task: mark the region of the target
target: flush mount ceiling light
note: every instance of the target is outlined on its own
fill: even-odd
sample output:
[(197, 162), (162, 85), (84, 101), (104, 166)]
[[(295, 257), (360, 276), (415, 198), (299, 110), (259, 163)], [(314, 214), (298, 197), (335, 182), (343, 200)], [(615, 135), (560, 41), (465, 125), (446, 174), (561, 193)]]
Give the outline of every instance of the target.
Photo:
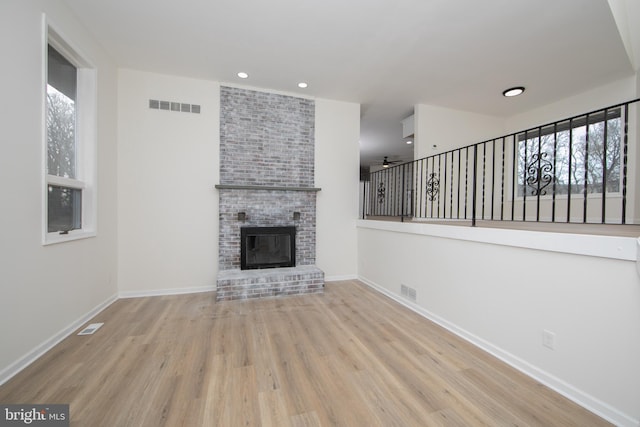
[(301, 88), (307, 88), (308, 86), (308, 84), (304, 82), (300, 82), (299, 84), (298, 82), (298, 87)]
[(525, 88), (521, 86), (517, 87), (513, 87), (506, 90), (502, 92), (503, 96), (508, 97), (513, 97), (517, 96), (521, 94), (525, 91)]
[(245, 79), (249, 77), (247, 73), (245, 72), (238, 72), (237, 75), (239, 78)]
[(414, 142), (411, 140), (406, 140), (406, 144), (410, 145), (411, 144)]

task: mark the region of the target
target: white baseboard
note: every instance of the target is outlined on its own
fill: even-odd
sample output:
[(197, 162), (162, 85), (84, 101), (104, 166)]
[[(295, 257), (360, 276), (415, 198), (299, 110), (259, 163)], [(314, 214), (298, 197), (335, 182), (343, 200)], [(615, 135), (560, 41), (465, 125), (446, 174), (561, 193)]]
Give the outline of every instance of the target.
[(0, 385), (2, 385), (51, 349), (78, 329), (89, 320), (95, 316), (117, 300), (117, 295), (113, 295), (73, 322), (65, 328), (33, 349), (28, 353), (1, 371), (0, 372)]
[(121, 298), (133, 298), (154, 296), (158, 296), (177, 295), (194, 293), (211, 292), (216, 290), (216, 286), (205, 286), (201, 287), (177, 288), (154, 290), (128, 291), (123, 291), (119, 292), (118, 297)]
[(348, 280), (357, 280), (359, 276), (355, 275), (338, 275), (334, 276), (325, 276), (325, 282), (345, 281)]
[(364, 277), (357, 278), (371, 288), (385, 295), (422, 316), (441, 326), (465, 340), (473, 344), (511, 366), (595, 414), (620, 427), (640, 427), (640, 420), (623, 413), (610, 405), (582, 391), (520, 358), (499, 348), (483, 339), (434, 314), (414, 303), (409, 301)]

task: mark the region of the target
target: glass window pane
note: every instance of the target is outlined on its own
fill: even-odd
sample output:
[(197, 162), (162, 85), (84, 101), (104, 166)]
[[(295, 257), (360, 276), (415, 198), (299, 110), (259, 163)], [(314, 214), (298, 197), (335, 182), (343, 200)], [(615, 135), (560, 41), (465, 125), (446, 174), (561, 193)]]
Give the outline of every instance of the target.
[(81, 228), (82, 194), (82, 190), (64, 187), (50, 185), (48, 188), (48, 232), (68, 231)]
[(77, 69), (49, 45), (48, 67), (47, 104), (47, 174), (76, 179), (76, 141), (75, 137), (76, 117), (76, 108), (75, 101), (76, 95)]

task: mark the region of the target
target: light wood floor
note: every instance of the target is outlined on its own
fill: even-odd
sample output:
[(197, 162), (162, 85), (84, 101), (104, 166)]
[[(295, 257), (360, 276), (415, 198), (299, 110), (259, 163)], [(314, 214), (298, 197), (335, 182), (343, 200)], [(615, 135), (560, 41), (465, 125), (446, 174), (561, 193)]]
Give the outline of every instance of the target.
[(94, 336), (71, 336), (0, 388), (0, 403), (70, 403), (71, 426), (275, 426), (592, 426), (609, 425), (603, 420), (357, 281), (327, 283), (326, 294), (246, 301), (215, 302), (215, 293), (119, 300), (91, 321), (106, 323)]

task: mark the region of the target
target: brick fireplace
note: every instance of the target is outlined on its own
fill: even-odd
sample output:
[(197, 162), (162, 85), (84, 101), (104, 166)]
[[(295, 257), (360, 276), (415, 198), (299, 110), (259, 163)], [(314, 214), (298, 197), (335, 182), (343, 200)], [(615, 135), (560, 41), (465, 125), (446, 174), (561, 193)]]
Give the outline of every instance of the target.
[[(316, 198), (318, 188), (314, 188), (314, 148), (315, 105), (313, 100), (230, 87), (221, 87), (220, 140), (220, 184), (216, 186), (219, 193), (219, 271), (217, 281), (217, 299), (222, 300), (322, 292), (324, 287), (324, 273), (315, 266)], [(241, 227), (295, 227), (295, 267), (248, 270), (241, 270)]]

